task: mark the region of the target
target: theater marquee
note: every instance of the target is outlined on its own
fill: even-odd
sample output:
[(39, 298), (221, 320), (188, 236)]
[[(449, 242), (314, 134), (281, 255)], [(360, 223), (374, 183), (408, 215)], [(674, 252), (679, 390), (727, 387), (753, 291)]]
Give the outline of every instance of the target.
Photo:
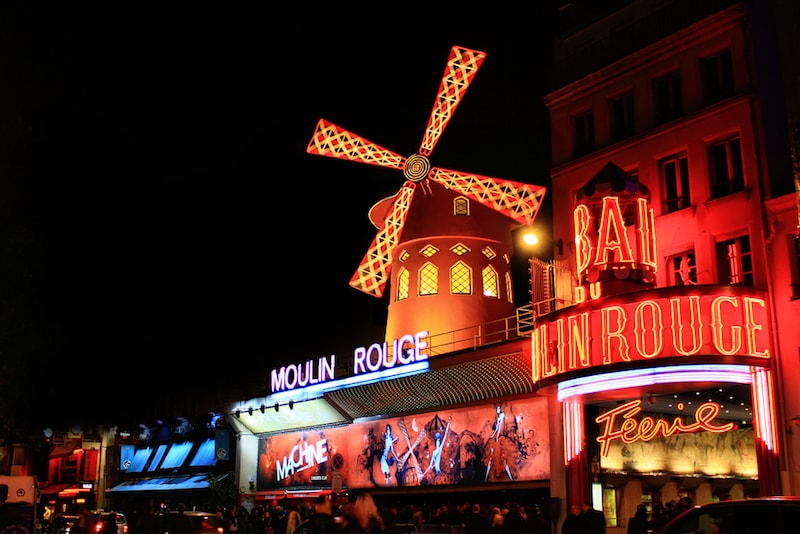
[(728, 361), (747, 358), (770, 359), (768, 313), (764, 294), (750, 287), (710, 286), (685, 286), (626, 293), (577, 305), (549, 315), (537, 324), (532, 336), (533, 379), (537, 381), (583, 370), (600, 371), (602, 367), (629, 362), (661, 360), (674, 357), (685, 358), (687, 364), (695, 357), (720, 357)]

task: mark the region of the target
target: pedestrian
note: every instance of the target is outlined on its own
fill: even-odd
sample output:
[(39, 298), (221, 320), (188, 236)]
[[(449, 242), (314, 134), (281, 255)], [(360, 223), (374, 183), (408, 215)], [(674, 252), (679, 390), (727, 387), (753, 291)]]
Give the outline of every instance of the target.
[(237, 507), (233, 504), (228, 510), (226, 514), (226, 520), (225, 527), (226, 533), (231, 534), (238, 534), (239, 530), (239, 520)]
[(474, 503), (471, 510), (467, 515), (464, 520), (465, 534), (485, 534), (490, 530), (491, 522), (487, 514), (481, 508), (480, 504)]
[(629, 519), (626, 534), (646, 534), (648, 530), (648, 519), (646, 505), (643, 504), (639, 504), (633, 517)]
[(102, 521), (102, 525), (98, 534), (117, 534), (117, 526), (116, 522), (117, 518), (117, 514), (113, 512), (109, 512)]
[(365, 531), (361, 528), (361, 521), (358, 508), (351, 502), (347, 502), (340, 507), (341, 525), (339, 530), (340, 534), (364, 534)]
[(337, 526), (334, 520), (332, 509), (332, 502), (328, 495), (321, 495), (314, 501), (313, 508), (313, 512), (309, 517), (308, 534), (329, 534), (337, 531)]
[(527, 519), (522, 510), (521, 505), (517, 502), (511, 502), (509, 506), (509, 510), (507, 514), (505, 514), (503, 522), (503, 532), (510, 534), (527, 534)]
[(661, 502), (655, 501), (652, 506), (651, 518), (648, 523), (648, 529), (653, 532), (658, 532), (661, 527), (669, 520), (668, 512)]
[(539, 506), (534, 504), (528, 515), (528, 534), (551, 534), (552, 530), (550, 524), (543, 515)]
[(370, 493), (360, 493), (356, 499), (355, 504), (359, 511), (361, 518), (361, 528), (368, 534), (377, 534), (385, 531), (385, 527), (383, 519), (373, 498)]
[(285, 534), (292, 534), (299, 524), (301, 523), (302, 519), (299, 509), (299, 507), (296, 503), (292, 503), (288, 508)]
[(561, 530), (561, 534), (584, 534), (582, 526), (581, 513), (581, 506), (577, 504), (572, 504), (570, 507), (569, 513), (562, 524)]
[(606, 524), (604, 515), (602, 511), (593, 508), (591, 501), (585, 500), (581, 508), (581, 520), (583, 531), (587, 534), (604, 534), (606, 530)]
[(70, 532), (74, 534), (94, 534), (94, 526), (95, 522), (92, 513), (86, 505), (81, 505), (78, 511), (79, 519), (73, 526)]

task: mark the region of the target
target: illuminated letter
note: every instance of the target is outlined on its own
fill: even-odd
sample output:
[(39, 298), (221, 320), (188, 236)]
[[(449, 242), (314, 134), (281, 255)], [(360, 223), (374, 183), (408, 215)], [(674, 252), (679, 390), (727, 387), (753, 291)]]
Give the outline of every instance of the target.
[(741, 348), (742, 337), (741, 326), (732, 325), (730, 328), (731, 348), (726, 350), (724, 346), (724, 335), (723, 331), (724, 323), (722, 319), (722, 303), (730, 303), (734, 308), (738, 308), (738, 298), (721, 296), (714, 299), (711, 305), (711, 324), (713, 337), (712, 337), (715, 348), (721, 353), (728, 356), (736, 354)]
[(625, 230), (625, 226), (619, 203), (618, 197), (604, 197), (596, 252), (594, 261), (595, 265), (606, 265), (610, 259), (615, 263), (633, 263), (633, 257), (630, 244)]
[[(634, 330), (637, 350), (644, 358), (648, 359), (656, 357), (663, 350), (663, 326), (661, 309), (655, 301), (650, 300), (646, 300), (637, 305), (634, 315), (634, 321), (635, 325)], [(647, 344), (647, 337), (649, 337), (652, 349), (648, 351)], [(649, 309), (649, 313), (646, 312), (645, 308)]]
[(574, 289), (574, 299), (576, 304), (583, 303), (586, 299), (586, 290), (584, 286), (576, 286)]
[(641, 264), (649, 266), (655, 272), (657, 268), (656, 257), (656, 241), (653, 209), (648, 207), (648, 201), (642, 197), (637, 200), (637, 205), (639, 224), (638, 230), (639, 234), (640, 250), (640, 256), (639, 260)]
[(577, 360), (579, 359), (582, 367), (589, 367), (590, 363), (590, 354), (589, 317), (589, 313), (585, 312), (577, 316), (572, 315), (567, 318), (569, 341), (569, 370), (577, 369)]
[(577, 274), (580, 276), (589, 266), (590, 259), (592, 248), (592, 241), (589, 236), (591, 216), (588, 207), (584, 205), (579, 205), (575, 207), (573, 215), (575, 230), (575, 253), (577, 268)]
[(769, 350), (765, 349), (761, 352), (757, 348), (756, 332), (763, 330), (763, 325), (755, 322), (753, 305), (757, 305), (764, 309), (765, 305), (765, 300), (747, 297), (744, 300), (745, 306), (744, 306), (747, 335), (748, 353), (753, 356), (769, 358)]
[(547, 331), (547, 325), (543, 324), (533, 330), (532, 335), (533, 380), (537, 381), (545, 377), (552, 376), (558, 373), (554, 362), (550, 362), (548, 356), (548, 349), (549, 345)]
[[(702, 345), (702, 323), (700, 311), (700, 300), (699, 296), (689, 296), (689, 314), (690, 318), (688, 324), (683, 318), (681, 312), (680, 299), (676, 298), (670, 299), (673, 346), (677, 353), (686, 356), (694, 355), (699, 351)], [(684, 348), (684, 328), (687, 328), (689, 334), (692, 338), (692, 346), (688, 349)]]
[(427, 360), (430, 356), (425, 352), (421, 351), (428, 348), (428, 343), (425, 339), (428, 337), (429, 333), (428, 331), (419, 331), (415, 336), (415, 361)]
[[(629, 347), (623, 333), (627, 323), (627, 318), (624, 308), (617, 306), (609, 306), (601, 310), (602, 318), (603, 354), (603, 364), (610, 364), (612, 361), (612, 338), (618, 339), (618, 351), (621, 359), (625, 361), (630, 361), (629, 351)], [(612, 315), (615, 311), (617, 320), (613, 322)], [(616, 324), (612, 330), (612, 322)]]
[(359, 347), (354, 350), (354, 374), (366, 373), (365, 363), (366, 353), (366, 349), (363, 347)]

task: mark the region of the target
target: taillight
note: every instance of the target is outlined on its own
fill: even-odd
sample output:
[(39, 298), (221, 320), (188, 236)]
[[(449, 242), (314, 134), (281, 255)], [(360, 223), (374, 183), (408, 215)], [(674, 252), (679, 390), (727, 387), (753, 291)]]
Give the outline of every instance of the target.
[(123, 534), (127, 534), (128, 532), (128, 526), (129, 525), (125, 524), (123, 526)]
[(103, 528), (103, 523), (100, 521), (99, 521), (95, 523), (95, 527), (94, 528), (95, 532), (98, 533), (102, 532)]
[(220, 527), (217, 527), (217, 534), (224, 534), (224, 528), (222, 526), (218, 526)]

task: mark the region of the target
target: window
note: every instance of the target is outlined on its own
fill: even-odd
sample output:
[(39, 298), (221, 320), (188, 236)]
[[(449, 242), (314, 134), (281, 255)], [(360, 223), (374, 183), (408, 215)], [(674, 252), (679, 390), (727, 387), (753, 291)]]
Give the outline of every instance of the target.
[(410, 274), (408, 270), (402, 267), (397, 277), (397, 284), (396, 301), (404, 300), (408, 298), (409, 294)]
[(690, 285), (694, 285), (698, 283), (697, 278), (695, 255), (693, 251), (689, 251), (684, 253), (668, 258), (668, 267), (669, 285), (673, 286)]
[(655, 116), (656, 123), (661, 124), (682, 116), (683, 110), (682, 91), (680, 73), (676, 72), (653, 81), (653, 93)]
[(609, 106), (610, 134), (612, 142), (616, 142), (634, 135), (635, 131), (634, 108), (634, 98), (632, 92), (617, 98), (613, 99), (609, 101)]
[(594, 119), (593, 112), (590, 111), (574, 118), (575, 137), (574, 144), (574, 157), (579, 157), (587, 154), (591, 152), (595, 149), (594, 126)]
[(789, 260), (791, 279), (792, 300), (800, 298), (800, 237), (793, 235), (788, 236), (789, 240), (790, 262)]
[(419, 296), (438, 294), (438, 267), (431, 263), (427, 263), (420, 268), (419, 281)]
[(733, 65), (730, 50), (705, 58), (701, 58), (700, 62), (703, 96), (703, 101), (706, 106), (715, 103), (731, 96), (734, 94)]
[(734, 285), (739, 285), (753, 287), (754, 281), (751, 250), (748, 236), (744, 236), (720, 242), (716, 244), (717, 260), (719, 269), (720, 283)]
[(514, 300), (513, 291), (512, 279), (509, 272), (505, 272), (506, 295), (507, 301), (512, 304)]
[(459, 197), (454, 200), (454, 215), (469, 215), (470, 210), (469, 209), (469, 200), (463, 197)]
[(741, 150), (739, 137), (735, 136), (712, 143), (708, 146), (709, 176), (712, 199), (720, 198), (724, 196), (744, 190), (744, 180)]
[(471, 271), (467, 265), (462, 262), (457, 262), (450, 270), (450, 286), (451, 294), (471, 294), (472, 290)]
[(663, 187), (663, 209), (664, 213), (671, 213), (691, 206), (688, 170), (688, 162), (685, 154), (679, 154), (663, 159), (659, 164)]
[(488, 297), (499, 298), (499, 281), (497, 271), (491, 266), (487, 266), (482, 270), (483, 290), (483, 294)]

